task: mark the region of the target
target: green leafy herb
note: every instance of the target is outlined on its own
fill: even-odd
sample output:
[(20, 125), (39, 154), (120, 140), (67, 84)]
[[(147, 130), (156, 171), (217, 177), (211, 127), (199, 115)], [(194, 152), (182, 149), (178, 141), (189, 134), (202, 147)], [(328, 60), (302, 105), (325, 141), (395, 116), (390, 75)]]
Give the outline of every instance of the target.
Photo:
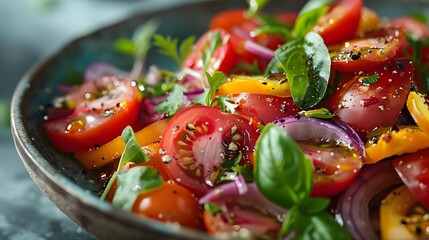
[(168, 97), (159, 103), (155, 108), (156, 112), (165, 114), (170, 117), (176, 114), (180, 107), (183, 103), (184, 95), (184, 90), (182, 86), (177, 83), (175, 84), (174, 84), (173, 88)]
[(204, 204), (204, 208), (207, 212), (213, 216), (218, 213), (221, 212), (221, 208), (217, 205), (213, 203), (209, 202), (208, 202)]
[(181, 42), (179, 47), (179, 39), (175, 38), (174, 39), (169, 36), (165, 37), (161, 36), (163, 35), (156, 34), (155, 36), (154, 34), (154, 45), (160, 48), (159, 52), (174, 59), (178, 66), (181, 66), (184, 60), (188, 55), (191, 52), (193, 44), (195, 43), (195, 36), (190, 36), (185, 39)]
[(211, 106), (219, 106), (219, 109), (223, 112), (235, 113), (235, 109), (239, 106), (239, 104), (236, 99), (226, 96), (216, 96)]
[(249, 11), (248, 9), (249, 14), (254, 15), (255, 15), (270, 1), (268, 0), (247, 0), (249, 5)]
[(293, 31), (295, 38), (301, 38), (311, 30), (320, 18), (322, 16), (329, 10), (328, 4), (334, 1), (331, 0), (312, 0), (307, 2), (300, 12), (295, 24)]
[(223, 40), (220, 31), (217, 31), (208, 37), (210, 37), (210, 42), (209, 44), (202, 53), (203, 67), (204, 72), (207, 72), (210, 62), (216, 49), (222, 45)]
[(254, 176), (255, 182), (258, 188), (267, 198), (280, 206), (288, 209), (287, 213), (280, 232), (280, 238), (293, 232), (296, 239), (350, 239), (350, 237), (345, 229), (340, 226), (325, 210), (329, 203), (329, 199), (323, 198), (312, 198), (311, 195), (313, 180), (313, 171), (311, 163), (304, 155), (302, 151), (283, 129), (273, 124), (269, 124), (264, 127), (256, 146)]
[(415, 12), (408, 15), (410, 16), (410, 17), (424, 24), (428, 24), (429, 23), (428, 18), (426, 15), (421, 12)]
[(272, 124), (269, 124), (264, 127), (256, 147), (255, 157), (256, 163), (255, 162), (254, 176), (256, 184), (262, 193), (269, 199), (275, 203), (287, 209), (299, 204), (306, 199), (310, 197), (313, 182), (312, 167), (311, 162), (305, 158), (304, 154), (291, 138), (289, 138), (284, 130)]
[(306, 117), (315, 118), (326, 119), (330, 119), (334, 117), (336, 115), (328, 109), (326, 108), (320, 108), (318, 109), (303, 111), (300, 114)]
[(212, 101), (214, 99), (217, 89), (225, 83), (226, 77), (224, 73), (222, 72), (216, 72), (212, 75), (206, 72), (206, 76), (210, 87), (208, 91), (208, 93), (206, 97), (206, 105), (211, 107)]
[(125, 148), (123, 152), (119, 161), (117, 169), (109, 181), (100, 199), (104, 200), (108, 193), (120, 170), (123, 166), (129, 162), (140, 163), (147, 161), (149, 159), (145, 153), (142, 150), (136, 138), (132, 128), (128, 126), (124, 128), (124, 129), (121, 135), (122, 139), (125, 144)]
[(403, 51), (406, 57), (412, 60), (414, 67), (419, 71), (415, 71), (421, 76), (419, 76), (422, 81), (423, 81), (423, 85), (418, 89), (419, 92), (424, 93), (429, 93), (429, 65), (426, 63), (422, 63), (422, 49), (425, 48), (429, 47), (429, 38), (420, 39), (417, 37), (412, 33), (408, 32), (407, 35), (407, 41), (412, 50), (412, 54), (410, 55), (408, 51)]
[(4, 100), (0, 100), (0, 127), (5, 126), (10, 126), (10, 101)]
[[(222, 112), (227, 112), (234, 113), (236, 108), (238, 107), (238, 102), (234, 99), (230, 97), (224, 96), (215, 96), (216, 92), (219, 88), (221, 86), (226, 82), (226, 77), (224, 73), (220, 72), (216, 72), (212, 75), (206, 72), (206, 77), (209, 83), (209, 88), (205, 88), (205, 92), (200, 96), (205, 98), (204, 105), (213, 107), (218, 105)], [(202, 99), (198, 97), (197, 101), (201, 101)]]
[(330, 74), (330, 69), (331, 62), (328, 50), (320, 35), (314, 32), (309, 32), (304, 37), (304, 39), (296, 39), (288, 42), (284, 45), (276, 50), (276, 57), (286, 73), (290, 86), (293, 99), (296, 105), (302, 109), (307, 109), (313, 107), (322, 99), (325, 94), (327, 87)]
[(377, 82), (378, 81), (378, 77), (379, 77), (377, 73), (375, 73), (375, 74), (361, 78), (361, 82), (364, 84), (369, 85), (371, 85)]
[(159, 187), (164, 183), (161, 177), (155, 169), (148, 167), (141, 166), (137, 166), (129, 169), (125, 171), (119, 172), (117, 176), (117, 186), (115, 194), (112, 203), (115, 206), (124, 210), (130, 211), (138, 195), (146, 191)]

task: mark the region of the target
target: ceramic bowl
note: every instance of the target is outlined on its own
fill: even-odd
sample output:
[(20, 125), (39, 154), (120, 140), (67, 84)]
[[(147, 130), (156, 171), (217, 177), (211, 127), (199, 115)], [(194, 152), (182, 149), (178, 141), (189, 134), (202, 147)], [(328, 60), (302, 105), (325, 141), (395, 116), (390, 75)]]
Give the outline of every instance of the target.
[[(17, 87), (13, 97), (12, 106), (12, 131), (17, 150), (28, 172), (39, 187), (52, 202), (73, 220), (96, 237), (106, 239), (205, 239), (210, 237), (202, 232), (177, 227), (138, 217), (132, 214), (116, 209), (106, 202), (99, 200), (97, 183), (94, 174), (84, 170), (71, 154), (60, 153), (52, 147), (43, 129), (44, 109), (58, 93), (55, 89), (56, 84), (67, 76), (71, 69), (82, 72), (91, 62), (102, 61), (109, 62), (122, 69), (130, 69), (132, 65), (132, 59), (125, 57), (113, 49), (113, 42), (120, 37), (129, 36), (138, 25), (150, 19), (155, 18), (161, 22), (160, 34), (183, 38), (192, 34), (201, 35), (207, 28), (209, 20), (215, 13), (230, 7), (246, 6), (244, 1), (217, 1), (200, 1), (172, 7), (167, 7), (135, 16), (118, 23), (77, 39), (71, 42), (34, 66), (23, 78)], [(368, 1), (366, 5), (372, 7), (385, 16), (405, 15), (419, 11), (429, 16), (429, 3), (425, 1), (389, 1)], [(272, 9), (297, 10), (303, 5), (297, 1), (273, 1), (268, 7)], [(157, 54), (151, 52), (149, 58), (154, 63), (163, 65), (164, 59)]]

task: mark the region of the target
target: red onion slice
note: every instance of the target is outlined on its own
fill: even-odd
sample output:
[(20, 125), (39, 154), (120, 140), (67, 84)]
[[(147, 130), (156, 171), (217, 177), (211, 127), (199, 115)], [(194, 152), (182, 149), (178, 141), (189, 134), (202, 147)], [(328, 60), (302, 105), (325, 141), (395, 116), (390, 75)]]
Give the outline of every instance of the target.
[(358, 155), (362, 158), (365, 156), (365, 150), (364, 145), (362, 141), (354, 130), (344, 123), (339, 120), (334, 120), (331, 122), (327, 120), (312, 118), (302, 117), (298, 118), (294, 117), (287, 117), (274, 121), (274, 123), (284, 128), (287, 132), (294, 140), (299, 141), (306, 141), (312, 139), (317, 139), (332, 140), (350, 147), (354, 149)]
[(84, 74), (84, 81), (92, 81), (97, 79), (101, 77), (110, 76), (126, 77), (130, 74), (127, 72), (117, 68), (109, 63), (101, 62), (97, 62), (88, 66)]
[(251, 40), (246, 40), (244, 43), (244, 49), (249, 52), (255, 55), (264, 59), (270, 60), (274, 58), (275, 56), (275, 52), (272, 50), (263, 46), (258, 44)]
[[(379, 229), (378, 206), (382, 199), (392, 190), (402, 183), (399, 177), (396, 173), (392, 165), (391, 161), (382, 161), (372, 165), (366, 165), (361, 171), (358, 177), (341, 196), (337, 205), (336, 212), (336, 220), (341, 223), (346, 230), (350, 233), (353, 239), (371, 240), (379, 239), (377, 232)], [(375, 218), (371, 217), (372, 214)]]

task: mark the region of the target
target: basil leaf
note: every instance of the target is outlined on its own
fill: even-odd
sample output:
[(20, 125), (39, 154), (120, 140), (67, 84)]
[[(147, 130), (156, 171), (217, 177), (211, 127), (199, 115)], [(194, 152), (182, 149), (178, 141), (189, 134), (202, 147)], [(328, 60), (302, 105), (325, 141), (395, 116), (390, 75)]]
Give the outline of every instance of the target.
[(289, 233), (294, 233), (294, 239), (304, 239), (308, 240), (315, 239), (333, 240), (340, 239), (351, 239), (351, 238), (347, 231), (342, 227), (334, 220), (330, 214), (325, 211), (319, 212), (315, 214), (309, 214), (303, 213), (297, 206), (288, 210), (280, 232), (280, 236), (284, 236)]
[(276, 50), (276, 57), (285, 71), (290, 85), (292, 97), (296, 105), (302, 109), (307, 109), (313, 107), (322, 99), (326, 92), (327, 87), (330, 74), (330, 68), (331, 62), (328, 50), (323, 41), (320, 35), (314, 32), (310, 32), (304, 36), (303, 40), (296, 39), (288, 42), (284, 45)]
[(320, 197), (316, 198), (310, 198), (306, 199), (301, 203), (299, 207), (301, 212), (302, 212), (307, 215), (316, 214), (325, 211), (325, 209), (329, 206), (330, 202), (330, 199), (328, 198), (323, 198)]
[(145, 162), (149, 160), (149, 158), (142, 150), (136, 138), (132, 128), (128, 125), (123, 131), (121, 135), (121, 136), (123, 140), (126, 144), (124, 151), (121, 157), (119, 165), (122, 166), (129, 162), (140, 163)]
[(293, 31), (294, 36), (297, 38), (301, 38), (309, 31), (313, 28), (322, 15), (328, 12), (329, 8), (328, 4), (334, 1), (330, 0), (312, 0), (307, 3), (302, 9), (299, 14), (298, 18), (296, 21)]
[(165, 114), (169, 117), (170, 117), (176, 114), (183, 102), (184, 96), (184, 91), (182, 86), (176, 83), (173, 87), (172, 91), (171, 91), (169, 96), (158, 104), (155, 108), (156, 112)]
[(310, 196), (313, 182), (313, 174), (312, 165), (310, 161), (306, 159), (302, 151), (286, 133), (283, 129), (273, 124), (268, 124), (263, 129), (260, 137), (257, 143), (255, 154), (256, 167), (254, 169), (254, 176), (255, 182), (259, 189), (268, 199), (282, 207), (288, 209), (298, 204)]
[(130, 211), (138, 195), (143, 192), (150, 190), (154, 188), (159, 187), (164, 183), (162, 179), (157, 172), (157, 171), (149, 167), (138, 166), (129, 169), (125, 171), (119, 172), (117, 178), (117, 186), (115, 194), (112, 203), (115, 206), (124, 210)]

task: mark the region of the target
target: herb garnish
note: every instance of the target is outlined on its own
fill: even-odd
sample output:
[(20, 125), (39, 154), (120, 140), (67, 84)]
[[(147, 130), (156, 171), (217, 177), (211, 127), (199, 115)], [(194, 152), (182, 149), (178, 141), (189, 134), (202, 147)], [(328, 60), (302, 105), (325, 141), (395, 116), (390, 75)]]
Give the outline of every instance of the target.
[(283, 129), (273, 124), (268, 124), (263, 129), (260, 137), (256, 145), (255, 158), (254, 178), (257, 186), (263, 195), (273, 202), (288, 210), (280, 232), (280, 237), (284, 237), (288, 234), (295, 234), (294, 237), (298, 239), (350, 239), (350, 237), (345, 229), (340, 226), (325, 209), (329, 203), (329, 199), (325, 198), (315, 198), (311, 197), (311, 193), (313, 185), (313, 171), (311, 162), (307, 159), (302, 151)]
[(181, 42), (179, 47), (179, 39), (177, 38), (171, 38), (171, 36), (164, 37), (164, 36), (157, 34), (155, 35), (154, 36), (154, 46), (160, 47), (159, 48), (159, 52), (162, 54), (172, 58), (176, 62), (179, 67), (183, 64), (184, 60), (189, 54), (192, 50), (192, 46), (194, 45), (195, 41), (195, 36), (190, 36), (185, 39)]
[(160, 102), (155, 108), (156, 112), (165, 114), (169, 117), (174, 116), (172, 115), (176, 114), (183, 102), (184, 98), (184, 91), (183, 87), (179, 84), (175, 82), (172, 89), (167, 98)]
[(136, 198), (140, 193), (162, 185), (163, 181), (155, 169), (147, 167), (134, 167), (122, 172), (119, 171), (123, 166), (129, 162), (140, 163), (147, 161), (149, 159), (145, 153), (142, 150), (131, 127), (127, 126), (123, 131), (121, 136), (126, 145), (118, 164), (117, 170), (114, 173), (110, 179), (100, 199), (104, 201), (115, 180), (118, 179), (117, 188), (112, 203), (115, 206), (126, 210), (130, 210)]
[(367, 85), (371, 85), (377, 82), (378, 81), (378, 77), (379, 77), (377, 73), (374, 74), (369, 76), (364, 77), (360, 79), (362, 83)]

